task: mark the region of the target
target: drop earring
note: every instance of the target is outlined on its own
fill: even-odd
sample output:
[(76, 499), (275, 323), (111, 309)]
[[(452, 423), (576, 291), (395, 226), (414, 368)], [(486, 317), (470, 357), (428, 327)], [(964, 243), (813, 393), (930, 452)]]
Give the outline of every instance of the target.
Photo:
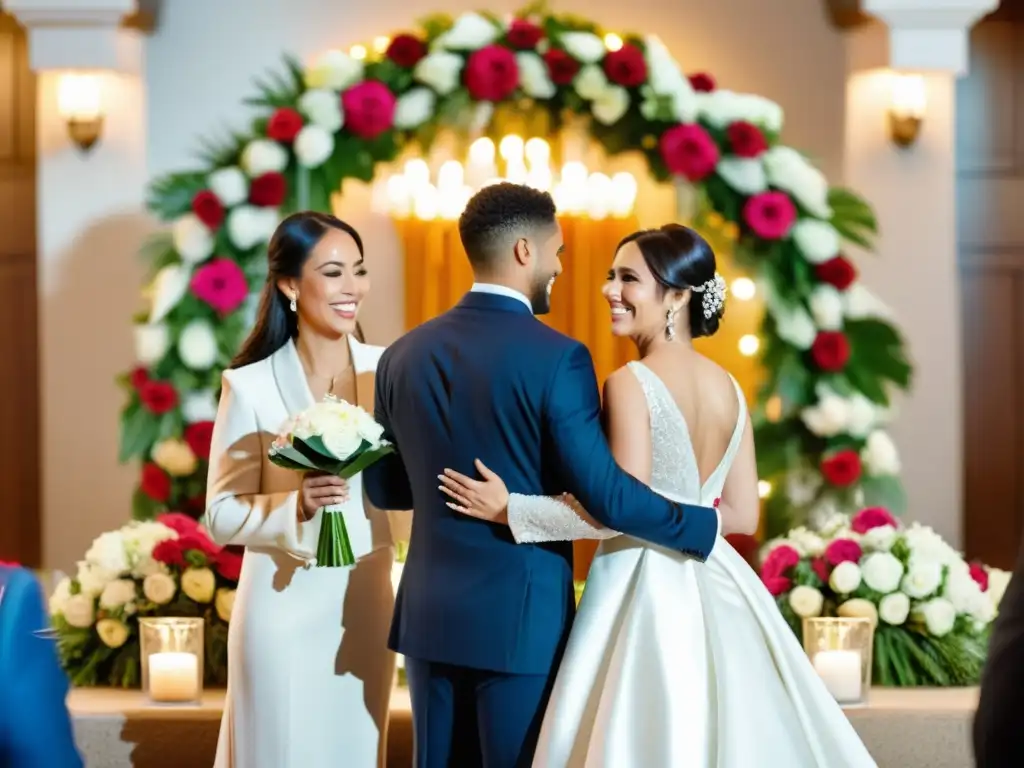
[(290, 310), (294, 313), (297, 312), (297, 296), (292, 296), (289, 306)]
[(666, 315), (666, 321), (665, 334), (668, 341), (675, 341), (675, 322), (677, 309), (673, 307), (667, 310)]

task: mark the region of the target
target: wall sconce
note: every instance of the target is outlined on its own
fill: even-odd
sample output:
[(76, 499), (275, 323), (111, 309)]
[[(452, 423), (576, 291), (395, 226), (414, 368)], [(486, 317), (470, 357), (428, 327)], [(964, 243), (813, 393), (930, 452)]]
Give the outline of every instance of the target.
[(915, 143), (919, 135), (925, 112), (926, 100), (925, 82), (921, 75), (893, 74), (891, 97), (888, 117), (891, 138), (896, 145), (906, 149)]
[(69, 135), (73, 142), (84, 152), (89, 151), (96, 143), (100, 137), (104, 121), (100, 93), (100, 79), (97, 75), (68, 73), (61, 76), (58, 85), (58, 112), (66, 121)]

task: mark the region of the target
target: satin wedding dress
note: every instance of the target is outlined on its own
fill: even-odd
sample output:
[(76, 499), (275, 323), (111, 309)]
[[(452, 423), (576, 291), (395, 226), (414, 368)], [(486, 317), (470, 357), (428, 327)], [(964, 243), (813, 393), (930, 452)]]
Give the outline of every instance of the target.
[[(863, 768), (876, 765), (842, 711), (811, 666), (801, 646), (753, 570), (721, 536), (706, 564), (627, 536), (593, 529), (557, 499), (512, 495), (508, 519), (518, 542), (605, 537), (596, 555), (545, 717), (533, 766), (547, 768)], [(724, 458), (702, 485), (686, 421), (663, 381), (642, 363), (629, 363), (647, 396), (652, 436), (652, 489), (673, 500), (710, 506), (720, 497), (747, 420), (744, 398), (737, 385), (740, 413)]]

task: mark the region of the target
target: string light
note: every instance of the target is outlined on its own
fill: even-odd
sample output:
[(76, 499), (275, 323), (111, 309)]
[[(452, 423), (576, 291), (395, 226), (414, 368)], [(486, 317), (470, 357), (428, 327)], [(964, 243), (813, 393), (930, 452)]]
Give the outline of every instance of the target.
[(750, 357), (756, 354), (759, 348), (759, 340), (757, 336), (750, 334), (748, 334), (741, 337), (739, 341), (739, 350), (742, 355)]
[(364, 60), (367, 55), (367, 51), (365, 46), (361, 45), (355, 45), (350, 48), (349, 54), (353, 59), (360, 60)]
[(761, 499), (767, 498), (771, 494), (772, 486), (770, 482), (762, 480), (758, 481), (758, 492)]
[(731, 295), (738, 300), (744, 301), (752, 299), (756, 292), (756, 287), (754, 282), (750, 279), (746, 277), (739, 277), (734, 280), (731, 287)]
[(390, 38), (386, 36), (377, 36), (373, 42), (373, 49), (376, 54), (384, 54), (386, 51), (390, 43)]
[(623, 40), (619, 35), (612, 33), (606, 33), (603, 38), (606, 49), (613, 52), (620, 50), (623, 46)]

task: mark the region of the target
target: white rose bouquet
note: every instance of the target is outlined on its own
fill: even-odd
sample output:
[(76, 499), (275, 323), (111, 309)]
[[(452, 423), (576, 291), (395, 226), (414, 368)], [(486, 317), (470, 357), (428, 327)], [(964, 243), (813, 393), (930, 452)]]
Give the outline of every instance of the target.
[(977, 684), (986, 655), (989, 629), (998, 609), (1006, 579), (1004, 572), (967, 561), (930, 528), (914, 523), (904, 528), (885, 508), (863, 509), (855, 515), (834, 514), (821, 530), (793, 529), (786, 536), (768, 543), (761, 552), (760, 575), (796, 634), (801, 632), (802, 619), (822, 615), (865, 617), (875, 622), (874, 680), (884, 686), (956, 686)]
[[(329, 395), (323, 401), (312, 406), (289, 421), (270, 447), (268, 455), (271, 462), (285, 468), (302, 472), (319, 472), (349, 479), (394, 451), (390, 443), (383, 439), (383, 428), (362, 408)], [(322, 509), (322, 519), (315, 563), (319, 567), (353, 566), (355, 562), (341, 505), (332, 505)]]

